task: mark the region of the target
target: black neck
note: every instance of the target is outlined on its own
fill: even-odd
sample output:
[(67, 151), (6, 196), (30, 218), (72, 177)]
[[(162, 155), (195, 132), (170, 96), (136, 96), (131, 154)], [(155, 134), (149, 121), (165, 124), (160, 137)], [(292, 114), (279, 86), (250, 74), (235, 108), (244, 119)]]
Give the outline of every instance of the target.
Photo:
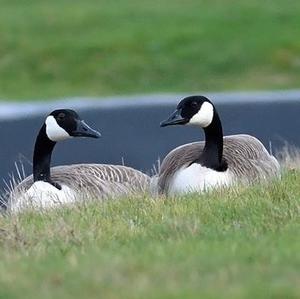
[(223, 160), (223, 132), (221, 122), (219, 117), (216, 111), (214, 111), (214, 116), (212, 121), (210, 125), (204, 128), (205, 136), (205, 145), (201, 156), (199, 162), (204, 166), (219, 171), (223, 171), (227, 169), (227, 165)]
[(43, 181), (51, 183), (50, 170), (51, 155), (56, 142), (51, 141), (47, 136), (46, 133), (46, 127), (44, 124), (37, 137), (35, 144), (33, 159), (33, 174), (34, 182), (39, 181)]

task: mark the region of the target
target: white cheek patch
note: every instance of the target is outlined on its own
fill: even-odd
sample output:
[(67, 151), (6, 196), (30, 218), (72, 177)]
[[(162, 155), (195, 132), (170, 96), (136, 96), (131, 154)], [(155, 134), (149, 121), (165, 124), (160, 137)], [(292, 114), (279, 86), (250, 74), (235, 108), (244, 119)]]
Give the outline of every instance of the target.
[(194, 115), (190, 120), (188, 124), (201, 126), (202, 127), (204, 128), (210, 125), (213, 119), (214, 113), (214, 109), (212, 104), (208, 102), (204, 102), (201, 107), (197, 114)]
[(55, 142), (67, 139), (72, 137), (63, 129), (63, 128), (59, 126), (54, 117), (50, 115), (50, 116), (47, 117), (45, 122), (46, 126), (46, 133), (48, 137), (51, 141)]

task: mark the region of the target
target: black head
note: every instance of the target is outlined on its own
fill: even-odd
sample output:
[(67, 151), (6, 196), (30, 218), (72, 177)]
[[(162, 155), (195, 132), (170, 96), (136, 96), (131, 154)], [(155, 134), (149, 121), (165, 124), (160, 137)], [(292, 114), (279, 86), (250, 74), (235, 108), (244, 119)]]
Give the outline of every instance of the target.
[(187, 124), (200, 126), (204, 128), (210, 125), (213, 119), (214, 113), (215, 113), (215, 109), (213, 105), (209, 99), (203, 96), (189, 96), (180, 101), (176, 109), (167, 120), (161, 122), (160, 126), (163, 127), (171, 125), (183, 125)]
[(79, 116), (75, 111), (68, 109), (61, 109), (51, 112), (47, 117), (45, 123), (46, 134), (49, 139), (55, 142), (59, 141), (73, 137), (87, 137), (98, 138), (102, 135), (100, 133), (90, 128)]

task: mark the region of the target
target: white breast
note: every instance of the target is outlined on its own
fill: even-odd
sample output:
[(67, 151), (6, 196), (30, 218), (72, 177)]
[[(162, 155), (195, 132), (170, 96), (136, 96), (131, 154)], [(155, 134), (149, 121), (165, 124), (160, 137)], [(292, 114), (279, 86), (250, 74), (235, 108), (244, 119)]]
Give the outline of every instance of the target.
[(42, 210), (56, 207), (60, 205), (74, 202), (76, 198), (75, 192), (68, 187), (62, 184), (62, 190), (59, 190), (52, 185), (46, 182), (41, 181), (37, 181), (23, 194), (11, 199), (10, 208), (11, 212), (19, 212), (28, 209)]
[(228, 169), (223, 172), (219, 172), (209, 168), (204, 167), (197, 163), (193, 163), (192, 165), (186, 168), (181, 169), (175, 173), (174, 177), (171, 181), (169, 188), (169, 194), (172, 195), (180, 193), (197, 192), (201, 192), (211, 188), (223, 186), (227, 186), (233, 183), (233, 179), (231, 174)]

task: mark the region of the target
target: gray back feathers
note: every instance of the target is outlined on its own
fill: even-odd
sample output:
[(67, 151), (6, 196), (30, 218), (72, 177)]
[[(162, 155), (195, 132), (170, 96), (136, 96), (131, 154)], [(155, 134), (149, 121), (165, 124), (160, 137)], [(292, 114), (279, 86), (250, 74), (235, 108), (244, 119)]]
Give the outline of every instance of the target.
[[(247, 135), (232, 135), (223, 137), (224, 144), (223, 149), (223, 158), (228, 164), (228, 168), (236, 180), (246, 183), (258, 182), (276, 176), (280, 176), (280, 167), (278, 161), (271, 155), (267, 151), (261, 142), (253, 136)], [(176, 148), (170, 152), (162, 162), (157, 184), (159, 193), (168, 193), (169, 185), (174, 174), (179, 170), (188, 166), (199, 158), (204, 148), (205, 142), (201, 141), (183, 145)]]
[[(51, 179), (56, 182), (62, 185), (66, 185), (80, 195), (91, 196), (95, 199), (103, 199), (131, 194), (134, 193), (143, 193), (149, 191), (150, 177), (139, 171), (129, 167), (117, 165), (95, 164), (75, 164), (73, 165), (59, 166), (51, 168)], [(30, 188), (33, 183), (33, 176), (31, 175), (24, 179), (21, 183), (16, 186), (11, 195), (11, 197), (17, 197), (18, 194), (25, 192)]]

